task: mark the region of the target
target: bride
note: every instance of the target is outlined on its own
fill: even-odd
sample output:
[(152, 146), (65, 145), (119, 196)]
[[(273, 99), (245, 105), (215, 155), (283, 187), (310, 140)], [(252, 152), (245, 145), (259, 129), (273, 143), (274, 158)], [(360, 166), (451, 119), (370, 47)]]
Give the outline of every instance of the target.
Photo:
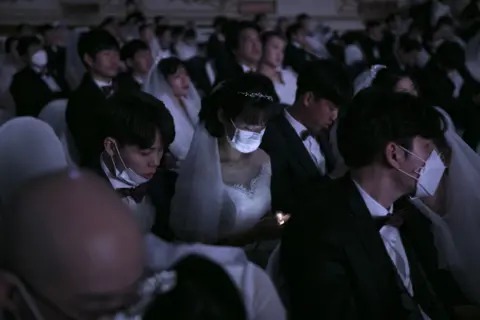
[(279, 238), (282, 220), (270, 213), (271, 205), (270, 187), (271, 167), (269, 156), (259, 148), (267, 121), (279, 111), (278, 99), (272, 82), (261, 74), (244, 74), (236, 78), (222, 83), (207, 97), (203, 100), (199, 120), (190, 149), (180, 169), (173, 200), (170, 226), (179, 240), (244, 247), (251, 260), (261, 265), (265, 265), (273, 245), (261, 241)]
[[(446, 119), (447, 129), (445, 133), (445, 139), (447, 143), (445, 155), (448, 168), (435, 195), (420, 199), (410, 199), (411, 203), (425, 216), (431, 221), (435, 245), (437, 249), (440, 268), (447, 269), (451, 272), (463, 293), (472, 302), (480, 306), (480, 255), (480, 240), (478, 236), (480, 232), (480, 216), (477, 211), (480, 206), (480, 192), (477, 186), (480, 180), (480, 156), (473, 151), (460, 137), (456, 132), (454, 125), (447, 113), (438, 107), (437, 109)], [(383, 66), (373, 66), (369, 73), (369, 77), (364, 76), (364, 82), (358, 81), (356, 91), (362, 87), (376, 86), (389, 90), (400, 91), (418, 95), (412, 80), (408, 76), (394, 73)]]
[(170, 146), (170, 152), (177, 160), (182, 161), (186, 156), (190, 146), (198, 119), (198, 114), (200, 110), (201, 100), (199, 95), (195, 87), (191, 81), (187, 70), (182, 61), (176, 58), (165, 58), (167, 59), (157, 60), (151, 69), (148, 78), (143, 87), (143, 91), (147, 92), (163, 102), (172, 115), (176, 130), (175, 139)]

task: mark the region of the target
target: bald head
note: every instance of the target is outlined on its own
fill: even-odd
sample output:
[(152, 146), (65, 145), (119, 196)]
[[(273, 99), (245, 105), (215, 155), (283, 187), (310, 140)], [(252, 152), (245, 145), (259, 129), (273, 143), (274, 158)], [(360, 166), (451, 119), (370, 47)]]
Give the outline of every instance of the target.
[(99, 293), (120, 291), (134, 284), (143, 271), (143, 238), (129, 210), (106, 182), (90, 173), (78, 171), (66, 171), (48, 175), (32, 181), (13, 197), (2, 220), (2, 232), (6, 266), (36, 287), (42, 287), (46, 280), (50, 286), (66, 286), (85, 293), (95, 292)]

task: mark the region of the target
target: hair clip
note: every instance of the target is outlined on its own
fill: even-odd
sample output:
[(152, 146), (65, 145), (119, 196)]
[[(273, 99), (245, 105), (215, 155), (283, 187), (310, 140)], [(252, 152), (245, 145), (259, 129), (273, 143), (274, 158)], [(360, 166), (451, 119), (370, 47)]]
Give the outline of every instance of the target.
[(253, 93), (245, 92), (238, 92), (236, 93), (247, 97), (255, 98), (259, 98), (266, 99), (272, 102), (273, 102), (273, 97), (269, 95), (267, 95), (257, 92), (251, 92)]

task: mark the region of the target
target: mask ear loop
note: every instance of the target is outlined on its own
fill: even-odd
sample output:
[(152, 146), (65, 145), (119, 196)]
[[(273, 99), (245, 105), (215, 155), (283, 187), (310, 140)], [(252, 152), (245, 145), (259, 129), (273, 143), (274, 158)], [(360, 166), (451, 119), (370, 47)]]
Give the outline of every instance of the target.
[[(116, 152), (124, 169), (124, 170), (128, 169), (128, 168), (125, 163), (121, 155), (117, 145), (116, 142), (112, 142), (112, 143), (114, 146)], [(120, 172), (121, 172), (118, 168), (116, 164), (113, 156), (111, 156), (111, 158), (115, 168)]]

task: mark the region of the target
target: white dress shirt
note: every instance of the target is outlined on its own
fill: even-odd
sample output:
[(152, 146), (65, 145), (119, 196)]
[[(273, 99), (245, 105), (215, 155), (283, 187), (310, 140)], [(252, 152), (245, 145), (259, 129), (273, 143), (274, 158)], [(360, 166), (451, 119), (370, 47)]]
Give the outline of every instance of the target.
[(49, 88), (52, 92), (60, 92), (61, 90), (60, 86), (57, 83), (55, 79), (51, 76), (42, 72), (39, 68), (35, 67), (32, 67), (32, 68), (35, 72), (39, 74), (42, 80)]
[(282, 81), (280, 82), (275, 81), (274, 84), (275, 90), (279, 98), (281, 103), (287, 104), (289, 105), (293, 105), (297, 88), (297, 76), (295, 72), (290, 69), (280, 69), (279, 72), (281, 75)]
[[(399, 230), (395, 227), (390, 225), (385, 225), (380, 230), (380, 235), (387, 251), (407, 291), (412, 297), (414, 296), (413, 287), (410, 276), (410, 271), (408, 259), (404, 248)], [(358, 183), (354, 181), (355, 184), (369, 211), (373, 218), (384, 217), (393, 212), (393, 207), (386, 209), (368, 194)], [(423, 311), (419, 305), (419, 307), (424, 320), (431, 320)]]
[[(134, 215), (135, 220), (136, 220), (142, 232), (145, 234), (149, 232), (153, 226), (155, 219), (156, 211), (150, 200), (148, 196), (145, 196), (143, 200), (139, 203), (136, 203), (134, 199), (130, 197), (125, 197), (121, 200), (130, 208)], [(108, 179), (114, 189), (132, 188), (132, 186), (116, 178), (110, 171), (107, 167), (101, 158), (101, 167)]]
[[(322, 175), (326, 173), (326, 160), (318, 142), (313, 136), (308, 136), (303, 142), (304, 145), (311, 157), (317, 168), (318, 168)], [(302, 134), (307, 128), (302, 124), (291, 116), (287, 110), (285, 110), (285, 117), (290, 124), (296, 132), (298, 136), (302, 139)]]
[(244, 73), (252, 72), (256, 72), (256, 69), (254, 68), (249, 67), (243, 64), (240, 64), (241, 67)]

